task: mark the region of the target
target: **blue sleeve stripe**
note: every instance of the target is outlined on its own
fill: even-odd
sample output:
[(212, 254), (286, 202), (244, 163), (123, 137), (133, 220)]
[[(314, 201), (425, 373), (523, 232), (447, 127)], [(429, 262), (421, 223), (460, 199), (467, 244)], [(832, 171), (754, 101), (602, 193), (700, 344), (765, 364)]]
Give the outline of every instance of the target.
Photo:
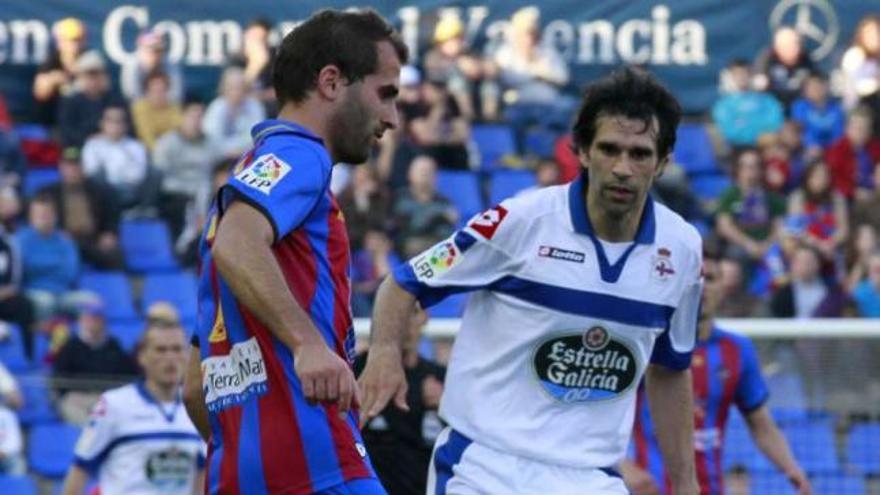
[(635, 326), (667, 328), (675, 308), (670, 306), (624, 298), (612, 295), (555, 286), (512, 276), (507, 276), (490, 285), (489, 290), (509, 295), (525, 301), (562, 312), (597, 318)]
[(669, 334), (668, 328), (656, 339), (650, 360), (652, 363), (661, 365), (674, 370), (682, 370), (690, 368), (692, 352), (679, 353), (673, 349)]
[(407, 261), (399, 265), (392, 271), (392, 275), (395, 281), (405, 290), (414, 296), (423, 308), (427, 309), (452, 294), (482, 289), (485, 286), (472, 286), (454, 285), (435, 287), (430, 286), (419, 281), (416, 276), (411, 266)]
[(475, 237), (468, 233), (463, 231), (457, 231), (454, 237), (454, 243), (463, 254), (472, 247), (477, 241)]
[(87, 472), (92, 475), (95, 474), (100, 463), (97, 458), (91, 460), (87, 460), (79, 456), (74, 456), (74, 464)]

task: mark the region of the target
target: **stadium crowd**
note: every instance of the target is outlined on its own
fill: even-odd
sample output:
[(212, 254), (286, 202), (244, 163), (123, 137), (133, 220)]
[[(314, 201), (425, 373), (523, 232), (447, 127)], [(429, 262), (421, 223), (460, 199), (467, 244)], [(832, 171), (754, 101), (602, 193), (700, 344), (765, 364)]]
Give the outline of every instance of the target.
[[(256, 18), (246, 27), (242, 53), (231, 54), (211, 100), (189, 93), (183, 69), (167, 61), (163, 37), (146, 31), (137, 38), (137, 62), (121, 67), (116, 80), (99, 50), (85, 45), (85, 25), (69, 17), (53, 25), (54, 49), (33, 80), (33, 114), (12, 119), (0, 95), (0, 321), (0, 437), (0, 473), (19, 474), (28, 471), (22, 432), (56, 416), (73, 425), (84, 425), (98, 393), (138, 373), (132, 352), (147, 321), (193, 329), (195, 292), (196, 245), (213, 196), (251, 142), (250, 127), (276, 111), (271, 81), (270, 20)], [(732, 61), (719, 77), (719, 98), (708, 115), (695, 116), (681, 128), (675, 158), (656, 185), (654, 196), (697, 225), (705, 237), (721, 247), (720, 274), (725, 293), (719, 317), (880, 317), (880, 16), (865, 17), (831, 77), (815, 67), (794, 29), (779, 28), (764, 54)], [(582, 81), (574, 80), (563, 57), (542, 40), (539, 10), (529, 6), (513, 14), (505, 42), (480, 52), (467, 45), (463, 20), (453, 16), (440, 16), (420, 65), (403, 67), (400, 84), (400, 126), (385, 136), (366, 166), (336, 165), (332, 186), (346, 218), (352, 250), (353, 311), (356, 317), (369, 317), (377, 287), (394, 265), (445, 238), (487, 206), (519, 191), (571, 181), (580, 169), (567, 135)], [(422, 372), (425, 410), (435, 409), (442, 387), (442, 366)], [(453, 298), (428, 313), (436, 317), (459, 317), (462, 300)], [(430, 455), (434, 426), (411, 434), (423, 455)], [(51, 403), (37, 397), (48, 378)], [(442, 364), (445, 351), (421, 346)]]

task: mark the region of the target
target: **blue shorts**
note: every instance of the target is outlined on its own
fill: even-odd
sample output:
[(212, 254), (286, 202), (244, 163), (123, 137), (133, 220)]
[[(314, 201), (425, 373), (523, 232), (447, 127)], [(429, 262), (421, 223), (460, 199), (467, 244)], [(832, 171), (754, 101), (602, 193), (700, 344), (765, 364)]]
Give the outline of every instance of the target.
[(314, 493), (313, 495), (387, 495), (387, 492), (378, 480), (374, 478), (363, 478), (348, 481)]

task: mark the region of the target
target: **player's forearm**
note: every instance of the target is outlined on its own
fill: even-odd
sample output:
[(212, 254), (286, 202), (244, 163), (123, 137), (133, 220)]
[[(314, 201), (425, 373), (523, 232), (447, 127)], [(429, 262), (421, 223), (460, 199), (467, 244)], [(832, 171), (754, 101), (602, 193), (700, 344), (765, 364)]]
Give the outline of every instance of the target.
[(86, 484), (88, 480), (88, 476), (86, 472), (78, 466), (74, 465), (69, 470), (63, 484), (62, 495), (80, 495), (83, 493)]
[(676, 489), (676, 493), (698, 493), (693, 448), (693, 405), (691, 375), (689, 370), (678, 371), (655, 365), (650, 365), (646, 373), (646, 383), (651, 416), (654, 422), (657, 437), (663, 459), (663, 463)]
[(800, 468), (794, 458), (787, 441), (778, 428), (769, 413), (766, 407), (762, 407), (747, 416), (747, 422), (752, 436), (760, 451), (766, 455), (780, 470), (790, 477), (796, 473), (800, 472)]
[(231, 228), (220, 228), (218, 232), (212, 252), (219, 272), (237, 299), (241, 303), (266, 326), (273, 335), (292, 350), (306, 343), (324, 342), (306, 313), (298, 305), (286, 284), (282, 273), (268, 244), (263, 239), (249, 235), (247, 231)]
[(403, 338), (413, 310), (415, 302), (414, 296), (405, 290), (396, 282), (392, 276), (387, 276), (380, 286), (375, 299), (372, 321), (370, 342), (371, 352), (382, 349), (400, 352), (403, 344)]

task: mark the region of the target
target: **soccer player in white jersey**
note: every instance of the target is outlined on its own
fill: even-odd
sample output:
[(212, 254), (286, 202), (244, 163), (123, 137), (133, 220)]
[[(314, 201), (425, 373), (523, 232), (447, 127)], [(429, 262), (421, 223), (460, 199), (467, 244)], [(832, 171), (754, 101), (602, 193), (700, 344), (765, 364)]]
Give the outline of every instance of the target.
[(380, 288), (374, 312), (369, 360), (360, 380), (364, 421), (378, 414), (390, 400), (405, 408), (406, 383), (401, 361), (401, 340), (415, 302), (427, 307), (453, 292), (472, 291), (451, 356), (439, 415), (451, 426), (437, 439), (429, 475), (428, 494), (493, 494), (613, 495), (629, 493), (615, 468), (625, 455), (633, 425), (637, 385), (644, 374), (662, 453), (677, 495), (699, 494), (692, 453), (693, 430), (690, 355), (694, 346), (701, 289), (701, 239), (696, 230), (675, 213), (650, 199), (649, 189), (670, 158), (681, 109), (674, 97), (646, 72), (626, 68), (588, 86), (573, 131), (574, 143), (584, 171), (572, 184), (551, 187), (512, 198), (471, 220), (464, 229), (396, 269)]
[(63, 489), (63, 495), (81, 495), (90, 475), (97, 475), (100, 493), (110, 495), (190, 495), (202, 492), (205, 453), (203, 442), (189, 418), (181, 401), (180, 386), (186, 359), (186, 337), (179, 325), (154, 320), (146, 329), (137, 357), (144, 373), (144, 380), (105, 392), (93, 410), (92, 415), (75, 448), (75, 462), (68, 472)]

